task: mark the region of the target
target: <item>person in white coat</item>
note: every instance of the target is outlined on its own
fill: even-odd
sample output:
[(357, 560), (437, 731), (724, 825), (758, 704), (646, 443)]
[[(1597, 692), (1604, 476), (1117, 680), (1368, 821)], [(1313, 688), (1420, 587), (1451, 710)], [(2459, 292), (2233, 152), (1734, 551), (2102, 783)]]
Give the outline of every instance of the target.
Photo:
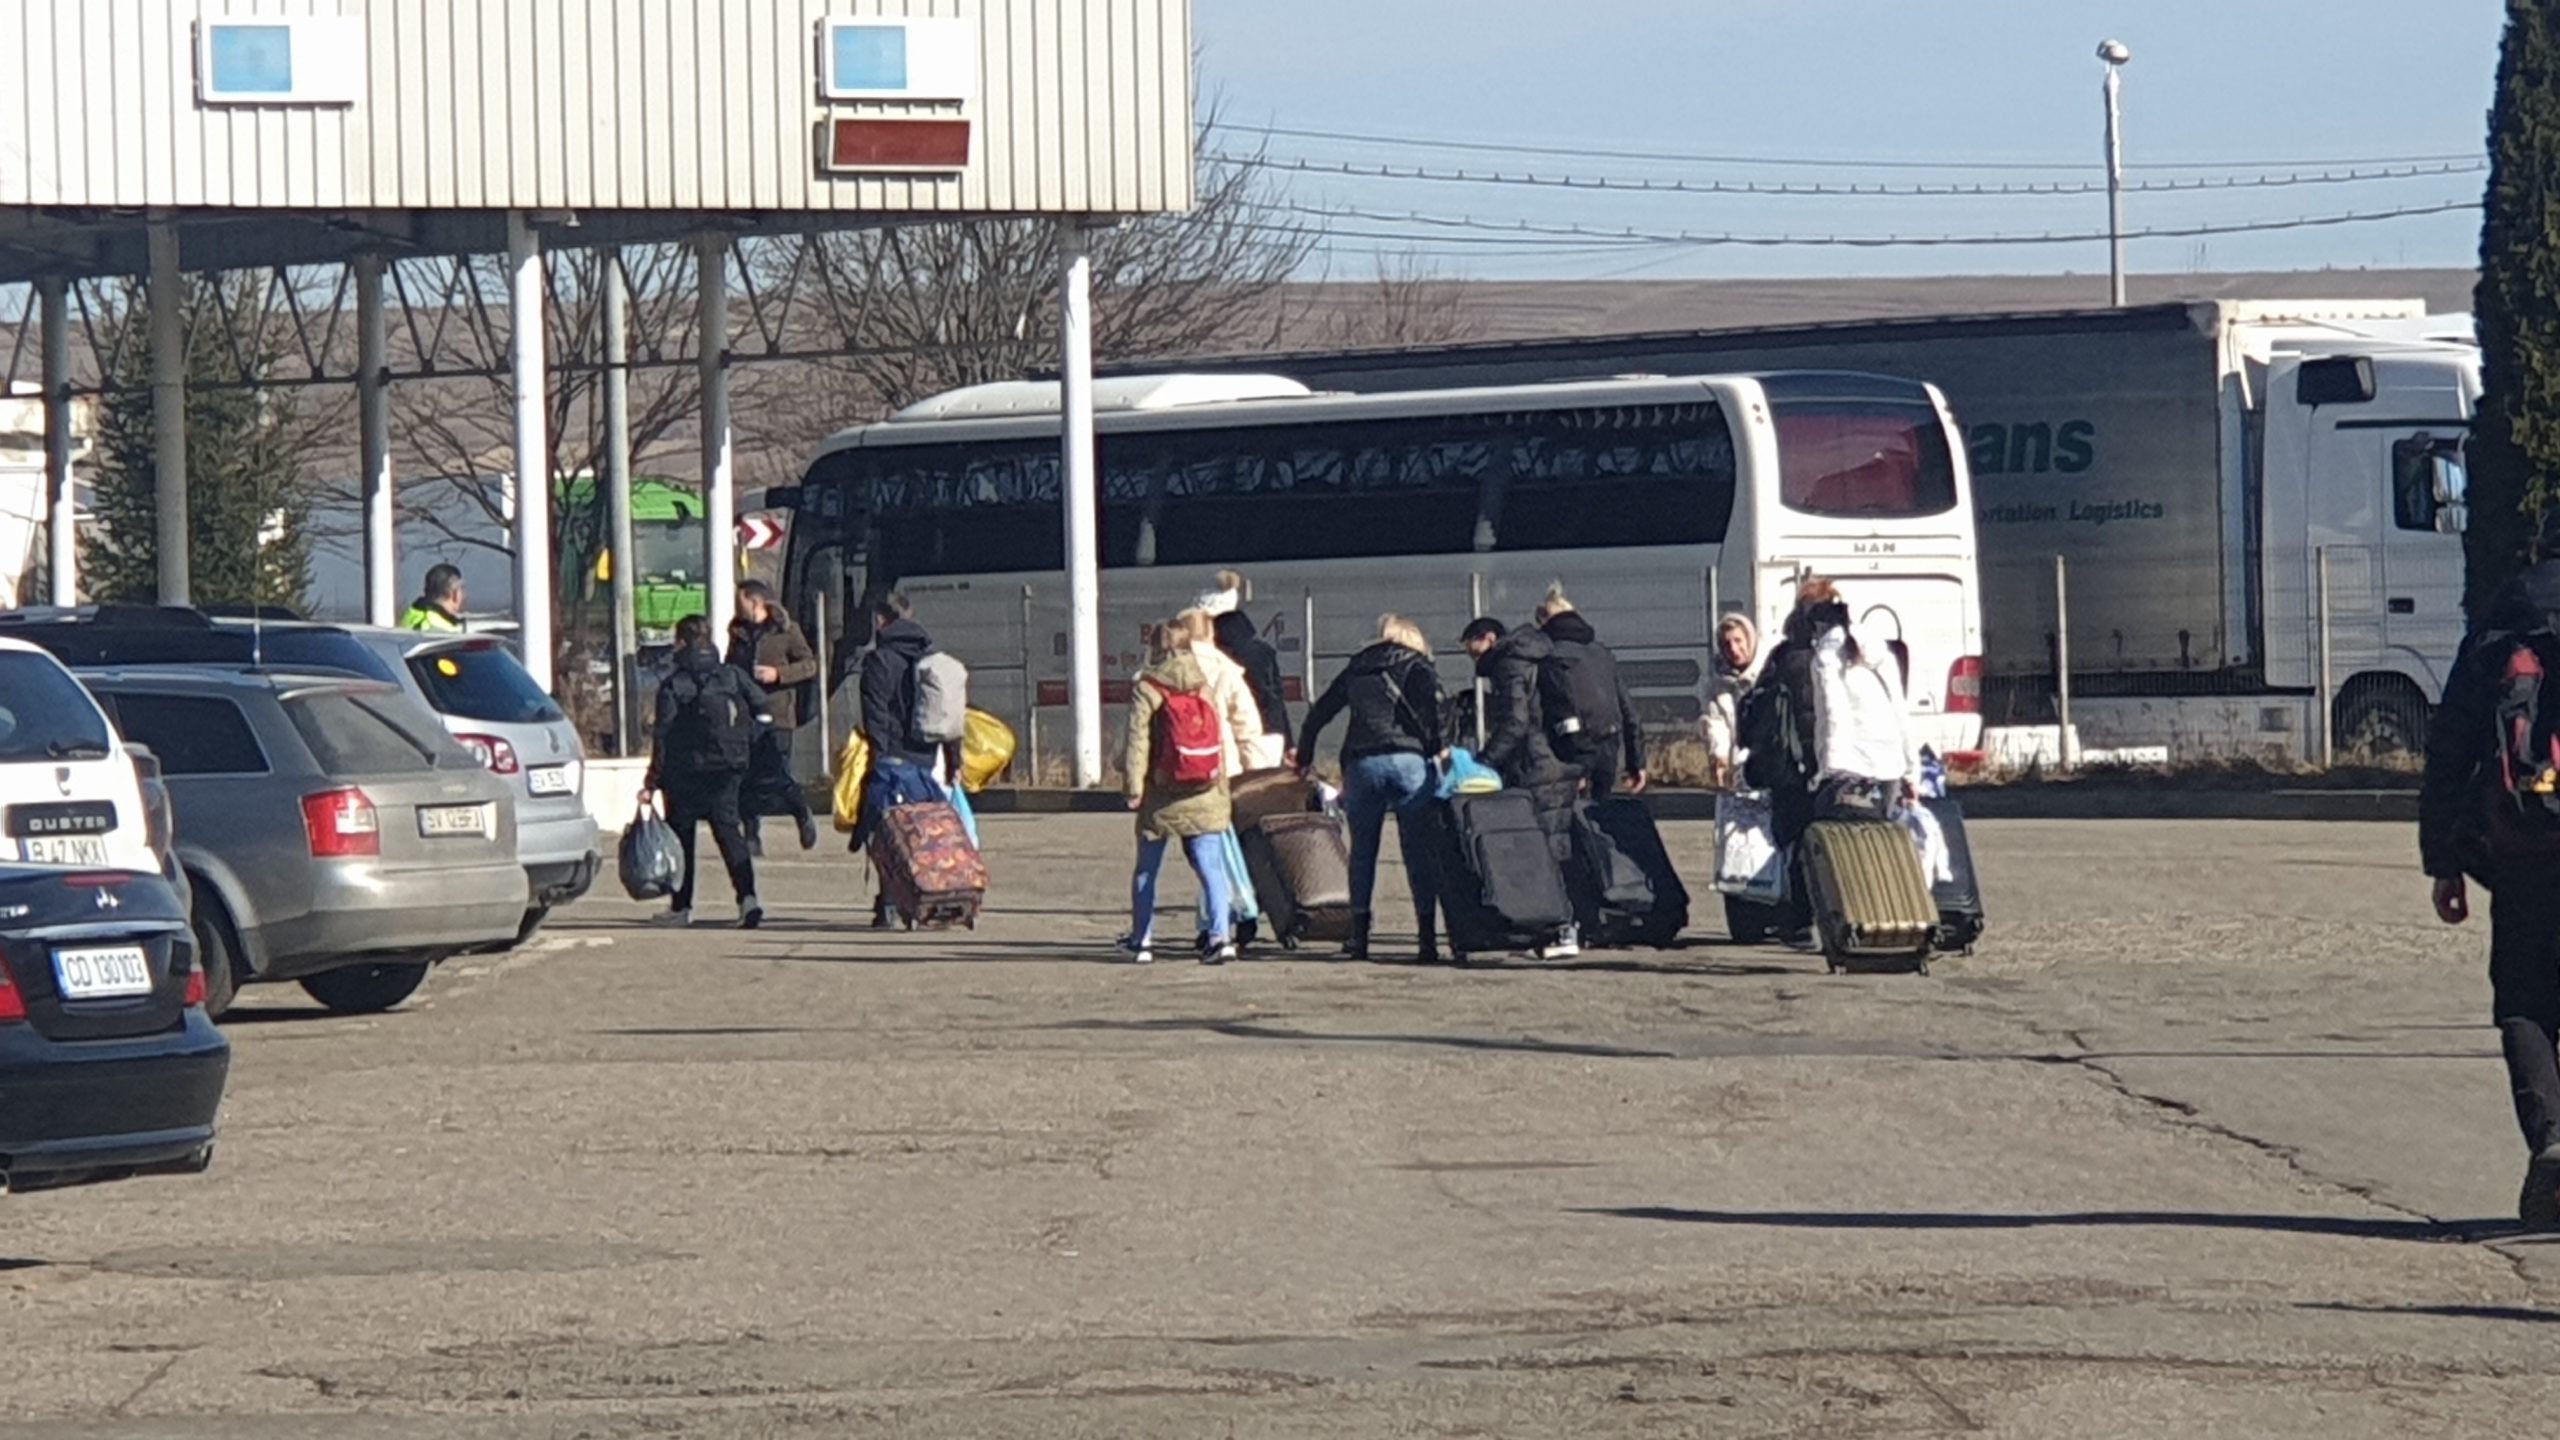
[(1739, 731), (1740, 700), (1758, 681), (1761, 658), (1758, 633), (1750, 618), (1740, 614), (1727, 614), (1717, 626), (1712, 689), (1703, 722), (1709, 758), (1709, 787), (1720, 791), (1739, 785), (1739, 770), (1743, 748)]

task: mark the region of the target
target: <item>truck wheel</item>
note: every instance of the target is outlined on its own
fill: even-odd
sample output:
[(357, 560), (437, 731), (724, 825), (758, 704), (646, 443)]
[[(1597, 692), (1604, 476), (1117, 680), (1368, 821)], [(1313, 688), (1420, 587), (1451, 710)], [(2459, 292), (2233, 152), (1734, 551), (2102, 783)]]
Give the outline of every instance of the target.
[(2413, 686), (2385, 682), (2353, 688), (2341, 696), (2335, 711), (2336, 734), (2335, 751), (2339, 756), (2384, 759), (2414, 756), (2422, 752), (2429, 707)]
[(306, 992), (333, 1012), (344, 1014), (370, 1014), (384, 1012), (402, 1003), (421, 986), (430, 967), (424, 962), (361, 964), (308, 976), (299, 982)]

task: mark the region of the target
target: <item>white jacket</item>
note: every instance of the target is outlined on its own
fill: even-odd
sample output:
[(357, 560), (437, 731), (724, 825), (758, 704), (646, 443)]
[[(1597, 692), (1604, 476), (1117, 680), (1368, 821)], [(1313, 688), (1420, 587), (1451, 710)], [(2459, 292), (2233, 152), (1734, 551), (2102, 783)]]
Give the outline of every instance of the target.
[(1816, 639), (1814, 660), (1817, 754), (1823, 779), (1842, 776), (1885, 782), (1915, 779), (1920, 765), (1911, 739), (1899, 663), (1888, 645), (1862, 632), (1856, 633), (1860, 658), (1852, 662), (1846, 654), (1851, 628), (1834, 626)]
[(1192, 652), (1208, 677), (1207, 695), (1221, 719), (1224, 776), (1231, 780), (1250, 767), (1245, 744), (1259, 736), (1263, 725), (1244, 667), (1210, 642), (1193, 642)]

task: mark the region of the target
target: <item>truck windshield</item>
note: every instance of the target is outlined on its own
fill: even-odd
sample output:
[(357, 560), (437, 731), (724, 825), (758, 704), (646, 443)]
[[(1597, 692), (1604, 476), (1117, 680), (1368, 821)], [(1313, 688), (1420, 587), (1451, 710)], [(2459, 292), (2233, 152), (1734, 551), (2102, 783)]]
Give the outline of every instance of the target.
[(1956, 508), (1957, 490), (1952, 454), (1936, 410), (1913, 401), (1826, 399), (1771, 402), (1779, 455), (1781, 503), (1798, 513), (1831, 518), (1914, 518), (1941, 514)]

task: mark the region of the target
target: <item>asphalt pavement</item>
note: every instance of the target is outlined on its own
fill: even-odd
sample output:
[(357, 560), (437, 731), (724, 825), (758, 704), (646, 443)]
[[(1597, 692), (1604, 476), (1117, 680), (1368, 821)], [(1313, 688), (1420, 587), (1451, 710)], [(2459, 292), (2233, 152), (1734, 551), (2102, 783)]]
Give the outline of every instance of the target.
[[(2542, 1433), (2559, 1393), (2560, 1245), (2512, 1232), (2520, 1153), (2486, 1016), (2485, 935), (2435, 925), (2405, 825), (2013, 820), (1974, 826), (1994, 926), (1981, 951), (1922, 976), (1827, 976), (1813, 957), (1726, 944), (1707, 915), (1683, 949), (1463, 970), (1274, 956), (1223, 968), (1112, 963), (1129, 848), (1125, 817), (988, 817), (996, 905), (974, 934), (873, 934), (866, 879), (835, 847), (767, 865), (768, 929), (653, 932), (619, 899), (586, 902), (524, 952), (453, 962), (397, 1014), (332, 1018), (291, 990), (246, 992), (219, 1156), (208, 1176), (0, 1199), (1, 1418), (16, 1437), (1984, 1435), (2336, 1437)], [(1667, 828), (1691, 873), (1704, 870), (1706, 826)]]

